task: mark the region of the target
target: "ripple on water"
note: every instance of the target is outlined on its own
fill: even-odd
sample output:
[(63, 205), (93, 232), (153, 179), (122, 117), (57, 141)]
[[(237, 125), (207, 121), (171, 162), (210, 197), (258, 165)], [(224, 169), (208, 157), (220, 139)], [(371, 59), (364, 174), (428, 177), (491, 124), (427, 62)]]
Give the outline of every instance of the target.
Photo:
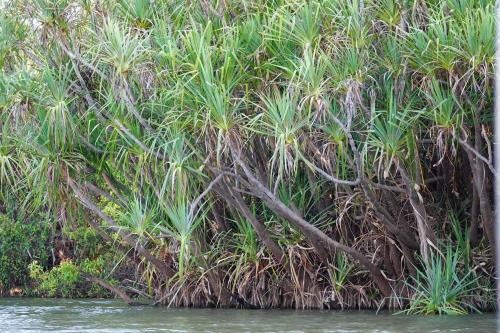
[(496, 321), (494, 315), (476, 315), (461, 317), (438, 317), (394, 316), (388, 313), (375, 314), (370, 312), (302, 311), (280, 310), (265, 311), (255, 310), (187, 309), (170, 309), (159, 307), (129, 307), (117, 301), (111, 300), (84, 300), (11, 298), (7, 299), (0, 299), (0, 333), (47, 332), (71, 333), (75, 332), (92, 333), (122, 332), (126, 333), (145, 332), (174, 332), (178, 333), (203, 332), (247, 332), (306, 333), (310, 332), (355, 333), (362, 332), (385, 333), (457, 332), (464, 333), (491, 333), (496, 331)]

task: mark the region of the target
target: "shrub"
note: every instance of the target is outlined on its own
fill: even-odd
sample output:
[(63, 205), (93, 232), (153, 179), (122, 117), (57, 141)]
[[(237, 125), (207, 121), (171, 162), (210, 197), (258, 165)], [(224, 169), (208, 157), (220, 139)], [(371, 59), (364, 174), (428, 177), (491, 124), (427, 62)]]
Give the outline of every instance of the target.
[(81, 281), (79, 269), (71, 260), (65, 260), (60, 263), (60, 265), (56, 266), (49, 270), (45, 271), (43, 269), (37, 262), (34, 262), (29, 265), (30, 272), (30, 276), (37, 284), (34, 291), (41, 296), (55, 297), (59, 296), (66, 297), (73, 297), (78, 295), (77, 287), (77, 283)]
[(26, 223), (12, 220), (7, 215), (0, 215), (0, 289), (7, 290), (16, 286), (26, 286), (29, 282), (28, 267), (29, 263), (35, 259), (42, 263), (46, 262), (49, 251), (47, 245), (49, 237), (49, 230), (48, 225), (44, 222), (41, 223), (37, 221)]
[(411, 314), (465, 314), (471, 311), (480, 312), (466, 300), (474, 292), (477, 287), (476, 283), (478, 278), (472, 269), (464, 273), (459, 264), (461, 256), (460, 251), (453, 251), (449, 246), (446, 251), (445, 255), (434, 253), (428, 263), (423, 269), (417, 270), (417, 275), (413, 282), (408, 286), (415, 292), (410, 300), (409, 307), (405, 312)]
[[(103, 256), (99, 256), (95, 259), (91, 259), (85, 258), (79, 263), (69, 260), (63, 260), (60, 264), (49, 269), (44, 269), (39, 262), (34, 261), (28, 265), (29, 275), (33, 283), (30, 292), (34, 295), (44, 297), (67, 297), (71, 298), (80, 297), (92, 297), (96, 298), (109, 297), (110, 295), (108, 291), (97, 285), (89, 283), (84, 279), (83, 274), (88, 274), (93, 276), (102, 277), (108, 264)], [(117, 284), (112, 278), (109, 282), (112, 284)]]

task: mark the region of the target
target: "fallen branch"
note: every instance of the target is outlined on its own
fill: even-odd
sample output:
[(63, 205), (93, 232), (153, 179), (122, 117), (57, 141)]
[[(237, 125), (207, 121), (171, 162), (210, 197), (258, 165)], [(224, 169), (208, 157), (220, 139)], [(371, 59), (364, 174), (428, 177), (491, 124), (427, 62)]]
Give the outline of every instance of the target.
[(81, 275), (89, 282), (96, 284), (110, 291), (111, 293), (120, 298), (126, 303), (131, 306), (132, 306), (145, 305), (136, 301), (135, 301), (123, 291), (116, 287), (108, 283), (102, 279), (86, 274), (82, 273)]

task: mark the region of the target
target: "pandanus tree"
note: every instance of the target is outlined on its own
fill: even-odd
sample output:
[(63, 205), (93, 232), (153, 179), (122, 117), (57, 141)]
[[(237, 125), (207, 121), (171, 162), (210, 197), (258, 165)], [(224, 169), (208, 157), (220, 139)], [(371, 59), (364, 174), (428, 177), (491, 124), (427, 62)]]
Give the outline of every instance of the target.
[[(492, 160), (491, 119), (494, 21), (492, 1), (465, 0), (429, 1), (233, 1), (129, 1), (11, 0), (0, 18), (0, 186), (1, 214), (19, 210), (26, 219), (38, 210), (50, 212), (67, 230), (80, 223), (94, 229), (101, 239), (137, 265), (138, 276), (148, 275), (149, 294), (162, 304), (319, 307), (385, 304), (403, 306), (392, 297), (416, 295), (421, 309), (422, 289), (406, 287), (433, 275), (432, 267), (441, 267), (442, 250), (468, 239), (477, 256), (453, 257), (457, 270), (491, 258), (495, 247), (491, 181), (497, 176)], [(488, 282), (492, 268), (489, 264), (482, 271)], [(351, 292), (359, 296), (356, 302), (346, 296)], [(366, 297), (366, 289), (378, 297)]]

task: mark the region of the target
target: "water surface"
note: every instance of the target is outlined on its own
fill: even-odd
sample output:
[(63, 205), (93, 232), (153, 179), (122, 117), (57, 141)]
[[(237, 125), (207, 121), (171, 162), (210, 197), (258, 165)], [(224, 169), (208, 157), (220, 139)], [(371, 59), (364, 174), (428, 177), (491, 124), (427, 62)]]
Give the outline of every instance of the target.
[(24, 298), (0, 298), (0, 333), (33, 332), (167, 332), (303, 332), (338, 332), (346, 333), (369, 332), (391, 333), (416, 332), (456, 332), (489, 333), (496, 332), (496, 315), (488, 314), (453, 317), (429, 317), (392, 315), (388, 313), (376, 313), (365, 311), (304, 311), (282, 310), (238, 310), (206, 309), (169, 309), (162, 307), (129, 307), (118, 301), (110, 300), (29, 299)]

